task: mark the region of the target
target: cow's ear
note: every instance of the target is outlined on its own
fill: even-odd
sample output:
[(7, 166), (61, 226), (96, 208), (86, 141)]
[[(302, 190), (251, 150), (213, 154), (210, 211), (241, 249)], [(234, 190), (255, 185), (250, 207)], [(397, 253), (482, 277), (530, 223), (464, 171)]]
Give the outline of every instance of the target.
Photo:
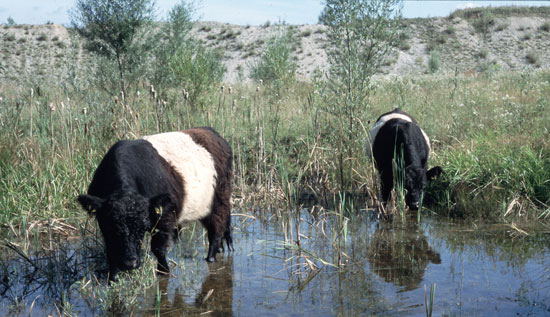
[(428, 180), (434, 180), (438, 178), (443, 172), (443, 170), (441, 166), (436, 166), (427, 171), (426, 173)]
[(77, 199), (85, 211), (86, 210), (91, 216), (95, 216), (98, 209), (99, 210), (100, 209), (102, 205), (105, 200), (101, 198), (95, 196), (83, 194), (84, 195), (79, 195)]
[(175, 207), (175, 203), (171, 195), (167, 194), (161, 194), (151, 198), (149, 204), (149, 210), (152, 220), (155, 221), (159, 219), (162, 215), (168, 212), (172, 212)]

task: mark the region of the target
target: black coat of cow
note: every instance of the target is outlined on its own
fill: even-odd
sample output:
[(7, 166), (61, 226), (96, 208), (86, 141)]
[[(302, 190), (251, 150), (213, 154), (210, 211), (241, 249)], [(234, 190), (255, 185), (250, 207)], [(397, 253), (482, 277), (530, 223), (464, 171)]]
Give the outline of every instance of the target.
[(418, 209), (420, 200), (428, 180), (438, 177), (443, 169), (439, 166), (426, 170), (430, 151), (429, 139), (411, 116), (398, 108), (392, 111), (381, 115), (369, 133), (369, 141), (367, 145), (367, 154), (373, 157), (381, 178), (382, 196), (383, 202), (388, 200), (394, 184), (394, 170), (403, 175), (406, 192), (405, 200), (408, 207), (414, 210)]
[(232, 152), (226, 141), (215, 131), (209, 128), (195, 128), (188, 130), (150, 136), (143, 139), (120, 141), (112, 146), (97, 168), (86, 195), (79, 195), (78, 200), (84, 209), (96, 217), (105, 242), (111, 280), (115, 279), (118, 272), (139, 267), (141, 260), (141, 245), (146, 232), (151, 232), (151, 249), (158, 260), (158, 271), (162, 273), (170, 272), (165, 255), (170, 242), (177, 238), (178, 226), (181, 222), (189, 220), (200, 220), (208, 232), (209, 246), (207, 261), (214, 261), (216, 252), (223, 251), (223, 238), (231, 251), (232, 243), (230, 223), (230, 205), (232, 166)]

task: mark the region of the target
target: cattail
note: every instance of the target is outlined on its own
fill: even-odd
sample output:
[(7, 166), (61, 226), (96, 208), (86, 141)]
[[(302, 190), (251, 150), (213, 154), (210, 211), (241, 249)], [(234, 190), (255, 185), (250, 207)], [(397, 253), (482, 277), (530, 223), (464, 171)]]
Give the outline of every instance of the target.
[(229, 85), (228, 90), (229, 94), (233, 93), (232, 92), (232, 87), (230, 86)]
[(155, 100), (157, 99), (157, 92), (155, 90), (153, 85), (150, 85), (150, 93), (151, 97)]
[(224, 92), (224, 88), (225, 88), (222, 84), (221, 89), (222, 94)]
[(56, 110), (56, 108), (54, 104), (52, 103), (50, 103), (49, 106), (50, 111), (52, 112)]

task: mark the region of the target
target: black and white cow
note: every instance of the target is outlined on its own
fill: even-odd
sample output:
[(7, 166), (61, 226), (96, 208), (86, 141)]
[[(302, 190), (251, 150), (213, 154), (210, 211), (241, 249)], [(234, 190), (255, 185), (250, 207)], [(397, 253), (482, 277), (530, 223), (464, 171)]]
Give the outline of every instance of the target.
[(165, 133), (147, 136), (137, 140), (124, 140), (114, 144), (105, 156), (96, 170), (86, 195), (79, 195), (78, 200), (84, 209), (96, 217), (105, 242), (111, 280), (115, 280), (119, 271), (137, 268), (141, 261), (141, 246), (145, 232), (151, 232), (151, 248), (158, 261), (158, 270), (161, 274), (170, 272), (165, 255), (170, 243), (177, 238), (178, 225), (186, 221), (199, 220), (208, 231), (209, 247), (206, 261), (214, 262), (216, 253), (223, 251), (223, 238), (231, 251), (232, 247), (230, 203), (232, 173), (232, 152), (230, 146), (217, 132), (210, 128), (194, 128), (185, 131)]
[[(430, 141), (428, 137), (411, 116), (398, 108), (392, 111), (381, 115), (370, 131), (366, 149), (368, 157), (373, 157), (381, 178), (382, 188), (382, 198), (384, 202), (388, 201), (393, 185), (394, 177), (394, 161), (399, 160), (402, 152), (404, 172), (405, 182), (406, 195), (405, 200), (408, 207), (414, 210), (418, 209), (421, 196), (428, 181), (437, 178), (443, 171), (439, 165), (427, 171), (427, 164), (430, 153)], [(400, 164), (395, 164), (399, 168)]]

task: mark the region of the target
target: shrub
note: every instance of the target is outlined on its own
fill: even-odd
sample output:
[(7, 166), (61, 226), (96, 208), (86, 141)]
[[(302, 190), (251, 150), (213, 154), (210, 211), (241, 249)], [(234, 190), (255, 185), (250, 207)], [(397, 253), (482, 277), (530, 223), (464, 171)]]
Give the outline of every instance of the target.
[(44, 32), (40, 34), (37, 38), (38, 41), (45, 41), (47, 40), (47, 36)]
[(548, 22), (546, 22), (543, 24), (542, 25), (539, 29), (543, 31), (548, 32), (550, 31), (550, 22), (546, 21)]
[(539, 57), (535, 52), (529, 52), (528, 54), (527, 52), (526, 58), (529, 64), (532, 64), (538, 67), (542, 66), (541, 65)]
[(490, 10), (484, 10), (480, 13), (478, 18), (472, 21), (472, 24), (475, 30), (479, 33), (483, 34), (484, 36), (488, 36), (489, 33), (491, 28), (495, 25), (496, 21), (494, 16)]
[(487, 48), (482, 48), (478, 53), (478, 57), (483, 59), (487, 58), (489, 52)]
[(456, 29), (455, 27), (451, 25), (446, 28), (444, 32), (449, 35), (455, 35), (456, 33)]
[[(113, 0), (107, 1), (85, 0), (77, 0), (74, 8), (70, 13), (72, 26), (86, 41), (87, 47), (98, 56), (98, 60), (108, 64), (102, 70), (106, 70), (114, 65), (118, 71), (106, 73), (110, 76), (114, 76), (118, 82), (117, 86), (110, 85), (112, 91), (125, 91), (129, 86), (138, 83), (146, 74), (147, 61), (151, 58), (157, 37), (151, 36), (150, 27), (153, 21), (155, 13), (153, 0)], [(98, 69), (98, 76), (104, 73)], [(110, 81), (114, 78), (105, 78), (106, 81)]]
[(436, 73), (440, 68), (440, 55), (438, 51), (434, 50), (430, 52), (430, 56), (428, 62), (428, 71), (431, 73)]
[(202, 96), (211, 90), (215, 85), (221, 81), (225, 72), (225, 68), (219, 55), (215, 52), (197, 43), (189, 42), (188, 44), (177, 49), (174, 53), (168, 60), (168, 65), (169, 75), (171, 79), (170, 83), (175, 86), (185, 88), (189, 95), (190, 104), (196, 107), (202, 107)]
[(531, 40), (532, 38), (532, 34), (530, 33), (525, 33), (522, 38), (522, 40)]
[(508, 24), (506, 23), (500, 23), (496, 26), (495, 31), (499, 32), (505, 30), (508, 26)]
[(295, 81), (296, 63), (292, 61), (291, 54), (292, 35), (288, 33), (285, 35), (272, 37), (268, 41), (264, 52), (262, 53), (258, 62), (252, 65), (250, 72), (250, 78), (257, 80), (262, 80), (266, 83), (273, 83), (285, 85)]
[(401, 41), (398, 45), (399, 49), (401, 49), (403, 51), (408, 51), (411, 47), (410, 43), (406, 41)]
[(209, 26), (205, 25), (203, 26), (199, 29), (199, 30), (203, 32), (209, 32), (213, 29)]

